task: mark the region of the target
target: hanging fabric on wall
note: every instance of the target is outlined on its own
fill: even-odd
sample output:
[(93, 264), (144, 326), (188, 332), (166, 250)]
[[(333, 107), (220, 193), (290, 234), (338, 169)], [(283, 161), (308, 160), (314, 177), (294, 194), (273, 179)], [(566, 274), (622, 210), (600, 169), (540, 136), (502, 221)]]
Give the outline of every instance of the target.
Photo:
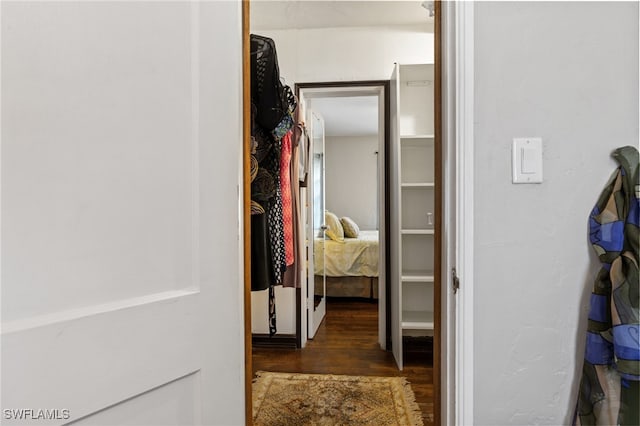
[(640, 299), (639, 292), (640, 280), (638, 272), (640, 235), (640, 200), (639, 155), (635, 148), (629, 146), (615, 150), (612, 156), (620, 165), (607, 184), (590, 216), (590, 240), (603, 266), (598, 273), (593, 286), (588, 322), (585, 355), (577, 405), (573, 425), (640, 425), (640, 397), (639, 393), (640, 373), (640, 330), (639, 311)]

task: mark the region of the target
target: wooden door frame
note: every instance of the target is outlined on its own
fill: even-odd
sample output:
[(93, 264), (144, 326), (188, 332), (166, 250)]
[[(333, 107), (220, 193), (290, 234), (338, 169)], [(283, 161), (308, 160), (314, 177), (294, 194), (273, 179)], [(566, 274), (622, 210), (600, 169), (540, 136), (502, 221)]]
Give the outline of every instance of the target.
[(442, 322), (442, 287), (444, 283), (442, 278), (443, 242), (442, 236), (443, 224), (443, 180), (442, 131), (442, 52), (441, 48), (442, 40), (441, 1), (435, 1), (434, 6), (434, 210), (435, 214), (434, 229), (434, 320), (433, 355), (434, 405), (434, 425), (441, 425), (441, 378), (442, 336), (441, 332)]
[[(251, 314), (251, 281), (250, 188), (250, 144), (251, 134), (250, 109), (250, 0), (242, 0), (243, 95), (243, 220), (244, 280), (245, 372), (245, 424), (252, 425), (252, 337)], [(441, 387), (443, 372), (440, 371), (442, 355), (450, 357), (457, 354), (443, 354), (440, 329), (442, 322), (442, 297), (449, 292), (442, 292), (442, 286), (449, 283), (448, 274), (442, 274), (443, 253), (442, 226), (442, 213), (435, 216), (435, 254), (434, 265), (435, 269), (434, 306), (434, 424), (441, 424)], [(443, 161), (449, 163), (453, 160), (442, 158), (442, 19), (442, 1), (435, 1), (435, 27), (434, 32), (435, 42), (434, 61), (436, 65), (435, 70), (434, 116), (435, 124), (435, 211), (443, 213), (442, 172)], [(472, 37), (469, 42), (469, 34), (473, 34), (473, 11), (472, 6), (456, 8), (456, 13), (461, 13), (465, 19), (461, 21), (470, 26), (466, 28), (456, 21), (454, 33), (463, 35), (463, 54), (473, 53)], [(456, 412), (460, 411), (456, 403), (473, 395), (473, 387), (463, 389), (457, 389), (454, 395), (454, 401), (447, 400), (447, 406), (456, 406)], [(454, 422), (458, 423), (464, 420), (472, 420), (472, 404), (466, 404), (461, 407), (463, 415), (456, 415)], [(462, 98), (461, 104), (456, 103), (457, 108), (466, 107), (465, 111), (473, 108), (473, 98)], [(455, 367), (457, 373), (462, 366), (472, 366), (468, 361), (473, 359), (471, 353), (460, 363), (456, 362)], [(465, 175), (472, 159), (472, 155), (459, 171), (463, 177), (472, 178), (473, 173)], [(468, 256), (465, 270), (472, 276), (472, 257)], [(461, 375), (456, 374), (456, 384), (473, 384), (466, 374), (467, 380), (459, 382)], [(462, 341), (466, 343), (465, 349), (473, 347), (468, 344), (473, 335), (467, 333)], [(465, 195), (473, 197), (472, 186), (468, 186)], [(471, 149), (472, 138), (468, 138), (465, 147)], [(447, 55), (457, 52), (458, 46), (453, 46)], [(469, 87), (473, 90), (473, 80), (463, 93), (468, 95)], [(467, 294), (468, 308), (471, 303), (472, 294)], [(472, 310), (470, 315), (465, 311), (465, 321), (472, 317)], [(473, 216), (464, 219), (467, 224), (473, 220)], [(468, 64), (468, 57), (464, 55), (462, 62)], [(463, 128), (469, 130), (469, 120)], [(473, 59), (469, 65), (473, 68)], [(457, 77), (454, 85), (460, 81)], [(472, 202), (465, 205), (472, 207)], [(455, 347), (460, 350), (460, 346)]]
[(244, 270), (244, 290), (243, 294), (244, 306), (244, 346), (245, 368), (244, 372), (245, 394), (245, 425), (252, 425), (252, 414), (253, 410), (252, 391), (253, 368), (252, 361), (251, 286), (251, 187), (250, 168), (251, 140), (251, 114), (250, 51), (250, 0), (242, 0), (242, 61), (243, 65), (242, 76), (243, 116), (243, 132), (242, 185), (243, 205), (242, 211)]

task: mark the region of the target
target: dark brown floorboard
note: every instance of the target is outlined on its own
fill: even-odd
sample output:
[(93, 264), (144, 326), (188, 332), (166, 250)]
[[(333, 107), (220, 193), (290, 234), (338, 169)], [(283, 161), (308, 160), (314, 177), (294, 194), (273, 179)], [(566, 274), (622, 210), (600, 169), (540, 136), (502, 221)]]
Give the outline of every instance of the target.
[(433, 411), (433, 368), (429, 359), (412, 356), (405, 364), (403, 372), (398, 370), (391, 352), (381, 350), (378, 344), (377, 317), (377, 305), (369, 302), (346, 302), (330, 300), (327, 306), (327, 314), (314, 339), (303, 349), (285, 349), (253, 348), (253, 371), (261, 371), (381, 376), (402, 376), (408, 378), (422, 412), (425, 425), (432, 425)]

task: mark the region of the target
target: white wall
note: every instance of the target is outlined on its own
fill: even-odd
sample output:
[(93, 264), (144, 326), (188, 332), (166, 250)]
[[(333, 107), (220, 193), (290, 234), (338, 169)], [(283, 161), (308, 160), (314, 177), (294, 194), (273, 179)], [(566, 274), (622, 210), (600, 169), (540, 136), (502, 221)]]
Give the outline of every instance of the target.
[[(475, 7), (475, 270), (475, 295), (474, 416), (476, 425), (568, 424), (574, 404), (584, 346), (588, 297), (598, 263), (588, 242), (587, 216), (616, 165), (610, 157), (611, 150), (624, 145), (638, 146), (638, 3), (476, 2)], [(510, 147), (513, 136), (542, 136), (544, 151), (544, 182), (539, 185), (512, 185), (511, 180)]]
[(428, 25), (422, 26), (352, 27), (281, 30), (261, 30), (256, 33), (273, 38), (276, 44), (281, 75), (291, 87), (297, 82), (375, 80), (388, 80), (393, 70), (394, 63), (424, 63), (433, 61), (433, 33), (426, 33)]
[(338, 136), (326, 137), (325, 146), (326, 208), (341, 217), (347, 216), (352, 218), (361, 230), (374, 230), (378, 228), (377, 179), (377, 163), (378, 139), (376, 135), (371, 136), (343, 137)]
[(2, 390), (2, 408), (70, 409), (71, 419), (87, 424), (244, 424), (244, 369), (239, 190), (242, 141), (241, 2), (2, 2)]
[[(285, 30), (269, 30), (251, 31), (258, 34), (273, 38), (276, 44), (281, 77), (293, 88), (296, 82), (349, 81), (362, 80), (389, 80), (394, 63), (427, 63), (433, 61), (433, 34), (424, 32), (424, 27), (400, 27), (357, 27)], [(276, 287), (278, 333), (284, 334), (295, 333), (295, 290)], [(268, 313), (267, 292), (252, 292), (252, 328), (254, 333), (268, 333)]]
[[(191, 131), (190, 37), (187, 31), (176, 37), (189, 21), (189, 8), (175, 8), (157, 16), (167, 27), (156, 35), (154, 26), (136, 28), (137, 20), (147, 12), (144, 8), (124, 8), (121, 18), (114, 18), (118, 8), (96, 7), (19, 7), (8, 5), (5, 14), (3, 45), (3, 202), (5, 206), (3, 241), (7, 249), (3, 272), (22, 284), (4, 286), (3, 297), (14, 302), (4, 305), (3, 320), (12, 320), (146, 294), (149, 290), (160, 291), (174, 290), (190, 280), (192, 250), (190, 228), (190, 152), (173, 142)], [(119, 24), (120, 31), (112, 35), (105, 23)], [(146, 54), (140, 62), (130, 61), (144, 49)], [(48, 291), (52, 282), (57, 283), (57, 292)], [(31, 34), (37, 24), (40, 33)], [(37, 258), (37, 267), (29, 263)]]

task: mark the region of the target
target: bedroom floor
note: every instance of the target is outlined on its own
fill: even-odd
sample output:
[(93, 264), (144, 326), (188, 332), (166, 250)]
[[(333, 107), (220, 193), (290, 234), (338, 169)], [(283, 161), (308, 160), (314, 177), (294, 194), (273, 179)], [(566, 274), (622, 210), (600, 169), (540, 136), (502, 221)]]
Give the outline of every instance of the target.
[(422, 412), (425, 425), (433, 425), (433, 371), (430, 358), (423, 354), (416, 356), (405, 356), (405, 367), (402, 372), (397, 369), (392, 353), (380, 349), (377, 341), (378, 305), (365, 301), (350, 301), (330, 300), (327, 304), (327, 314), (314, 339), (302, 350), (287, 349), (253, 348), (253, 371), (268, 371), (279, 372), (390, 376), (405, 376), (410, 383)]

